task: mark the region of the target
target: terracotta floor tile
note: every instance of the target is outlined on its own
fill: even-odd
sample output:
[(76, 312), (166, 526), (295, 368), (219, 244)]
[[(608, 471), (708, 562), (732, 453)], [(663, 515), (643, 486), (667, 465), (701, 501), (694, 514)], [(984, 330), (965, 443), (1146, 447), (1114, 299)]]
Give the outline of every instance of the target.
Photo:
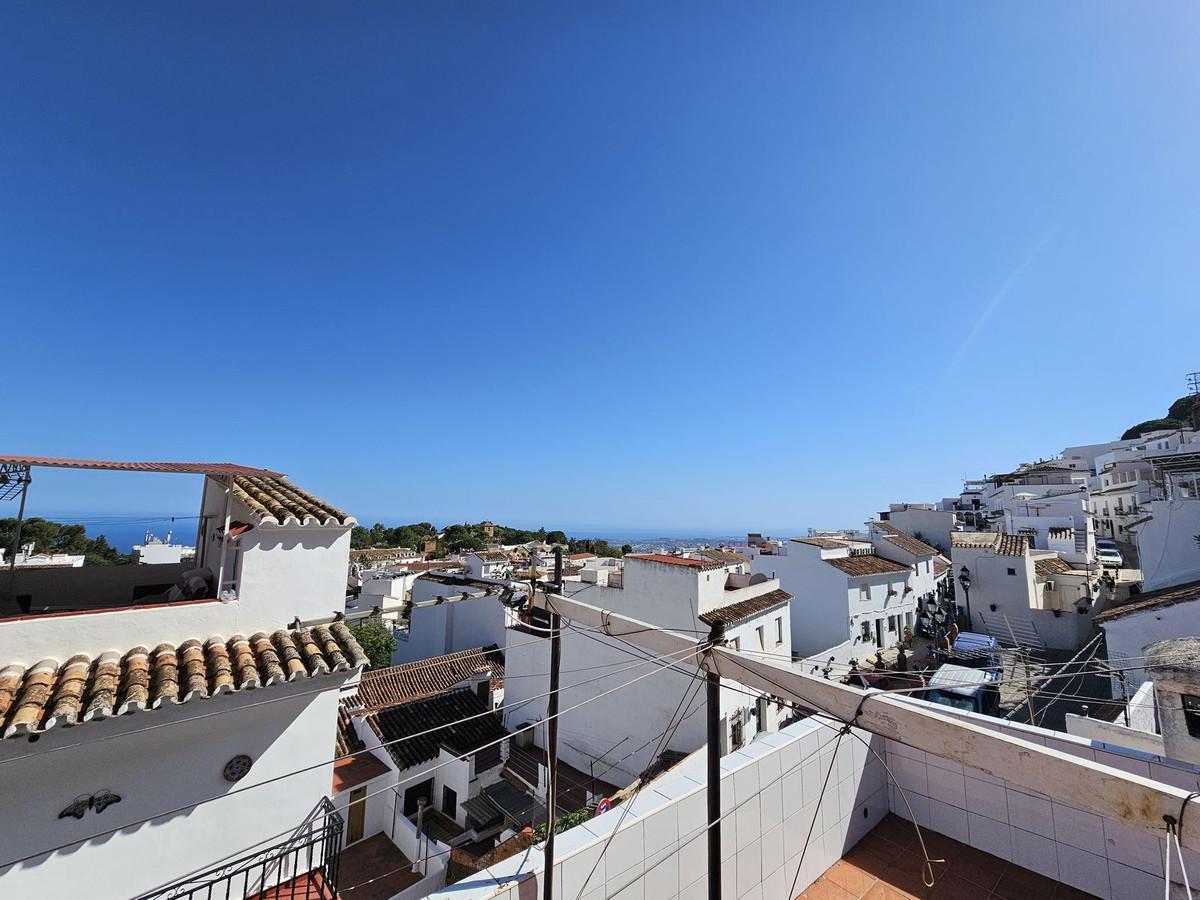
[(1017, 866), (1009, 865), (993, 889), (993, 895), (1004, 900), (1025, 900), (1032, 897), (1047, 898), (1054, 897), (1057, 883), (1053, 880)]
[(905, 852), (905, 847), (872, 832), (855, 845), (855, 849), (861, 847), (877, 856), (886, 860), (891, 861)]
[(969, 881), (989, 891), (993, 889), (1009, 865), (1006, 861), (971, 847), (964, 846), (948, 855), (948, 870), (958, 877)]
[[(971, 882), (950, 874), (944, 874), (938, 880), (931, 895), (932, 900), (985, 900), (988, 896), (979, 886)], [(1022, 900), (1031, 900), (1031, 898), (1022, 898)]]
[(894, 815), (887, 815), (875, 828), (872, 832), (905, 848), (916, 841), (914, 826), (909, 822)]
[(865, 871), (853, 862), (844, 859), (839, 861), (827, 870), (823, 877), (831, 880), (856, 898), (862, 897), (878, 880), (878, 876)]
[(891, 885), (879, 881), (864, 897), (863, 900), (911, 900), (910, 896)]
[(823, 877), (808, 887), (800, 896), (804, 900), (858, 900), (854, 896), (838, 885)]
[(1083, 891), (1067, 885), (1060, 883), (1056, 886), (1055, 892), (1053, 896), (1054, 900), (1095, 900), (1094, 896)]

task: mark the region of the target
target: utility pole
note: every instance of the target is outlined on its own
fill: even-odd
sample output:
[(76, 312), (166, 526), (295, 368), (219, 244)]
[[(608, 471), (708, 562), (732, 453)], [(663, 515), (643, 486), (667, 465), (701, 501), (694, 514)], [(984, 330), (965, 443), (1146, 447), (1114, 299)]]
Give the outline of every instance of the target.
[[(708, 900), (721, 900), (721, 780), (720, 764), (721, 754), (720, 677), (713, 671), (707, 671), (706, 676), (707, 749), (707, 813), (708, 835)], [(723, 641), (725, 632), (724, 621), (718, 620), (712, 623), (708, 641), (713, 644)]]
[[(557, 612), (550, 612), (551, 646), (547, 746), (548, 778), (547, 801), (547, 834), (544, 853), (545, 865), (543, 888), (543, 900), (553, 900), (553, 878), (555, 831), (558, 781), (558, 758), (557, 747), (558, 737), (559, 683), (561, 652), (561, 615)], [(562, 595), (563, 564), (561, 547), (555, 547), (554, 593)]]

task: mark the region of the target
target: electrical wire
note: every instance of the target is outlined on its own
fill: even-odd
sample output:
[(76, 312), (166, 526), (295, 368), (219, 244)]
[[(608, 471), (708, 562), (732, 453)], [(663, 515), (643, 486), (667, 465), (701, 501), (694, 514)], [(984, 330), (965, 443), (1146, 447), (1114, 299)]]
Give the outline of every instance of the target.
[[(255, 708), (278, 702), (287, 702), (302, 697), (325, 693), (333, 688), (327, 685), (319, 688), (277, 696), (246, 704), (238, 709)], [(89, 740), (94, 744), (116, 739), (123, 739), (132, 735), (143, 733), (179, 724), (178, 720), (157, 723), (140, 728), (117, 733), (100, 735)], [(0, 759), (0, 765), (18, 761), (36, 756), (43, 757), (51, 753), (70, 749), (77, 745), (70, 744), (41, 749), (22, 755)], [(228, 707), (213, 711), (202, 713), (189, 717), (186, 721), (196, 721), (219, 715), (223, 715), (231, 711)], [(405, 664), (407, 673), (443, 665), (442, 661), (424, 661), (423, 665)], [(544, 638), (534, 638), (529, 641), (512, 645), (511, 649), (544, 641)], [(334, 762), (355, 755), (350, 753), (348, 756), (335, 758)], [(527, 702), (540, 698), (535, 697), (523, 702)], [(498, 707), (498, 711), (506, 707)], [(608, 674), (619, 674), (615, 672)]]
[[(332, 761), (325, 761), (313, 765), (283, 773), (266, 780), (248, 786), (240, 790), (215, 795), (99, 832), (16, 859), (0, 863), (0, 869), (46, 855), (129, 828), (182, 812), (189, 812), (202, 805), (224, 798), (242, 794), (246, 791), (282, 780), (300, 774), (330, 765)], [(375, 748), (369, 748), (346, 755), (340, 759), (348, 758), (374, 749), (378, 749), (418, 738), (484, 715), (491, 715), (494, 711), (490, 711), (467, 717), (415, 734), (382, 743)], [(650, 671), (565, 709), (558, 712), (559, 717), (630, 685), (665, 670), (665, 667), (656, 667)], [(399, 781), (367, 795), (368, 797), (425, 775), (453, 762), (458, 762), (458, 758), (452, 758)], [(537, 723), (532, 723), (500, 738), (476, 748), (471, 752), (476, 752), (499, 744), (517, 734), (534, 728), (549, 719), (544, 719)], [(665, 654), (663, 658), (695, 652), (696, 647), (689, 647), (669, 654)], [(277, 835), (259, 840), (259, 844), (288, 835), (290, 831), (284, 831)]]
[[(616, 835), (644, 786), (650, 781), (644, 772), (631, 797), (623, 802), (621, 815), (605, 842), (592, 867), (576, 895), (574, 900), (579, 900)], [(668, 721), (668, 729), (664, 731), (651, 759), (657, 759), (673, 737), (675, 733), (686, 717), (681, 716), (678, 723), (674, 723), (675, 718), (692, 701), (688, 699), (688, 686), (685, 682), (685, 686), (676, 709)], [(691, 698), (698, 692), (698, 686), (704, 683), (703, 679), (698, 677), (702, 667), (698, 663), (696, 685)]]

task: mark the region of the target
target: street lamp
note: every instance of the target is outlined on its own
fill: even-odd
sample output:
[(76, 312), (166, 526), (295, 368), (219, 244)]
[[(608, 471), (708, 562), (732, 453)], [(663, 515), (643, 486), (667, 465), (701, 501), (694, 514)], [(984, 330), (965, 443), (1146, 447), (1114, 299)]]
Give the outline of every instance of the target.
[(971, 584), (971, 577), (968, 568), (964, 565), (961, 569), (959, 575), (959, 581), (964, 591), (966, 607), (968, 616), (968, 629), (974, 628), (969, 599), (969, 592)]

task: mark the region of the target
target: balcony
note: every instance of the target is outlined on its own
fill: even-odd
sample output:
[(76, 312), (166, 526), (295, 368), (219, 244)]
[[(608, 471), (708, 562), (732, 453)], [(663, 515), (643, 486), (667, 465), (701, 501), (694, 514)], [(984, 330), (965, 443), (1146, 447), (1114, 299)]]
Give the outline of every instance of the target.
[(218, 897), (260, 900), (334, 900), (338, 896), (337, 887), (343, 821), (328, 799), (323, 798), (317, 812), (288, 839), (258, 852), (223, 864), (148, 894), (141, 895), (137, 900), (197, 900)]

